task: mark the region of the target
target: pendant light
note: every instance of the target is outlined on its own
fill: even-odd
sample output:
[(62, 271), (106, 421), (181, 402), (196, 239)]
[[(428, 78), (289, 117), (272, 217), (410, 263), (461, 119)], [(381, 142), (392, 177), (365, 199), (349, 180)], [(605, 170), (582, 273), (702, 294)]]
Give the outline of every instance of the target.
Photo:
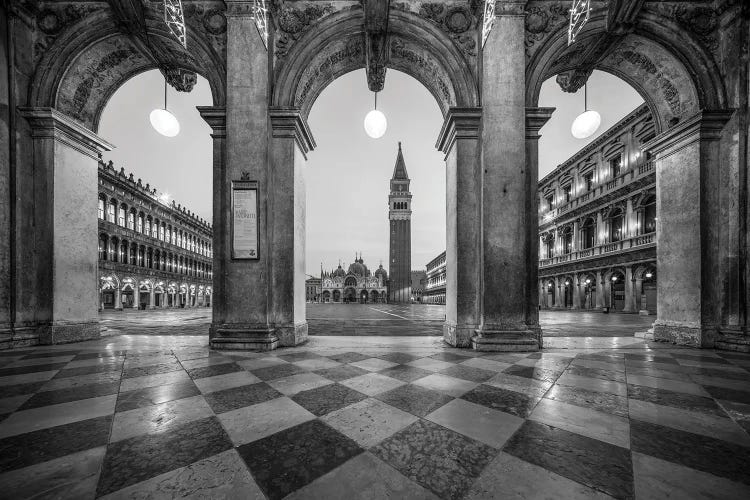
[(387, 128), (387, 121), (385, 116), (381, 111), (377, 110), (377, 92), (375, 92), (375, 108), (367, 114), (364, 120), (364, 127), (368, 136), (375, 139), (382, 137), (385, 133)]
[(585, 139), (591, 137), (598, 129), (601, 123), (601, 117), (599, 113), (593, 110), (588, 110), (587, 105), (587, 85), (584, 83), (584, 112), (577, 116), (573, 122), (571, 128), (571, 132), (574, 137), (578, 139)]
[(178, 135), (180, 131), (180, 126), (178, 120), (172, 113), (167, 110), (167, 83), (165, 78), (164, 85), (164, 109), (157, 108), (152, 111), (149, 117), (152, 127), (159, 133), (167, 137), (174, 137)]

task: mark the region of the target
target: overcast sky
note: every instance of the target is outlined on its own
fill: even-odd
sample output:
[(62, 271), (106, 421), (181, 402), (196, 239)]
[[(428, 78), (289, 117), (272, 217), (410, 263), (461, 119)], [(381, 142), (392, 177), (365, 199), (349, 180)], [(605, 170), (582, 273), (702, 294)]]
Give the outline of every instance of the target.
[[(419, 82), (400, 72), (388, 70), (385, 89), (378, 96), (378, 107), (388, 118), (388, 130), (382, 139), (372, 140), (365, 134), (362, 123), (365, 115), (373, 107), (373, 95), (367, 88), (364, 69), (342, 76), (326, 88), (315, 103), (309, 117), (309, 125), (317, 143), (305, 169), (307, 192), (307, 272), (318, 275), (321, 263), (327, 269), (351, 263), (355, 252), (362, 252), (366, 264), (374, 270), (382, 260), (387, 269), (388, 239), (387, 198), (399, 140), (401, 141), (413, 196), (412, 235), (412, 269), (420, 269), (445, 248), (445, 170), (442, 154), (434, 148), (443, 121), (435, 99)], [(169, 87), (168, 107), (180, 120), (181, 132), (176, 138), (166, 138), (153, 131), (148, 120), (149, 111), (163, 105), (163, 78), (158, 71), (149, 71), (130, 80), (114, 94), (103, 113), (99, 131), (100, 135), (118, 147), (104, 156), (160, 191), (169, 193), (173, 199), (207, 220), (212, 220), (212, 144), (210, 129), (200, 117), (194, 106), (213, 104), (207, 81), (201, 77), (191, 94), (179, 93)], [(552, 78), (543, 85), (539, 105), (558, 108), (541, 132), (539, 173), (540, 179), (594, 138), (578, 141), (570, 135), (570, 123), (583, 109), (583, 91), (573, 94), (563, 93)], [(588, 106), (602, 114), (601, 133), (644, 101), (634, 90), (618, 78), (602, 72), (594, 72), (589, 81)]]

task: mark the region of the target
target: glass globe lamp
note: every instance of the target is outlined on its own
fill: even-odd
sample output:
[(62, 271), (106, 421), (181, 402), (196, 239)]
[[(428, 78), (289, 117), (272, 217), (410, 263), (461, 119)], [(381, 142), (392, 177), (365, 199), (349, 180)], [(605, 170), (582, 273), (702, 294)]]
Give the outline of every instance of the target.
[(381, 111), (375, 109), (369, 112), (368, 112), (364, 120), (364, 127), (367, 135), (374, 139), (381, 138), (385, 133), (387, 129), (387, 120), (385, 116)]
[(598, 129), (601, 123), (601, 117), (599, 113), (592, 110), (588, 110), (576, 117), (571, 126), (571, 132), (574, 137), (578, 139), (584, 139), (592, 136)]
[(172, 113), (165, 109), (161, 109), (157, 108), (152, 111), (149, 116), (150, 122), (153, 128), (159, 133), (167, 137), (174, 137), (178, 135), (180, 131), (180, 126), (178, 120)]

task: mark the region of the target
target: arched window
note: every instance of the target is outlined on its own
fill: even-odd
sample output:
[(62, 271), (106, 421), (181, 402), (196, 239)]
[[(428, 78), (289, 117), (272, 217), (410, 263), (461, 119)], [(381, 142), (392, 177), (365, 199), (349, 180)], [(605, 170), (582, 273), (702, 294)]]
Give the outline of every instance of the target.
[(108, 259), (113, 262), (117, 262), (120, 260), (118, 259), (119, 239), (113, 236), (110, 240), (110, 244), (108, 250)]
[(124, 202), (120, 206), (118, 214), (118, 225), (122, 227), (126, 227), (126, 222), (127, 206)]
[(145, 263), (145, 246), (141, 245), (138, 249), (138, 266), (140, 267), (144, 267)]
[(642, 206), (637, 213), (638, 223), (638, 234), (647, 234), (656, 231), (656, 200), (655, 196), (651, 195), (642, 202)]
[(160, 226), (160, 231), (159, 238), (161, 241), (165, 241), (166, 235), (166, 225), (163, 221)]
[(108, 222), (113, 223), (117, 222), (116, 221), (116, 211), (118, 206), (118, 202), (114, 199), (115, 198), (111, 199), (108, 205), (107, 212), (107, 218)]
[(143, 233), (144, 219), (145, 217), (143, 212), (139, 212), (137, 219), (136, 231), (139, 233)]
[(122, 241), (119, 248), (119, 262), (126, 264), (128, 263), (128, 254), (129, 244), (127, 240), (122, 240)]
[(158, 233), (160, 225), (160, 223), (158, 219), (154, 218), (154, 220), (152, 224), (152, 229), (151, 236), (156, 239), (158, 239)]
[(554, 237), (551, 233), (545, 237), (544, 242), (544, 252), (545, 258), (550, 259), (554, 257), (554, 250), (555, 242)]
[(101, 221), (105, 219), (105, 211), (106, 197), (105, 195), (100, 193), (99, 195), (98, 204), (98, 217)]
[(138, 247), (136, 243), (132, 243), (130, 247), (130, 264), (134, 266), (138, 265)]
[(99, 260), (103, 261), (107, 261), (107, 255), (108, 249), (109, 239), (107, 235), (102, 233), (99, 237), (98, 252), (99, 256)]
[(152, 221), (152, 216), (148, 215), (145, 220), (145, 224), (144, 233), (147, 237), (152, 235), (151, 231)]
[(595, 247), (596, 237), (596, 221), (592, 218), (588, 218), (584, 223), (580, 231), (580, 237), (581, 247), (584, 249), (589, 249)]
[(131, 208), (130, 212), (128, 213), (127, 228), (131, 230), (135, 230), (135, 226), (136, 212), (135, 208)]
[(608, 236), (608, 242), (616, 242), (621, 240), (624, 235), (624, 227), (623, 229), (624, 218), (622, 210), (618, 208), (611, 211), (607, 220)]
[(183, 234), (182, 230), (179, 230), (177, 238), (177, 246), (182, 248), (183, 246)]
[(562, 237), (562, 248), (563, 254), (568, 254), (572, 253), (573, 249), (573, 229), (569, 226), (563, 230)]
[(153, 264), (154, 269), (159, 270), (160, 270), (161, 259), (161, 255), (159, 250), (158, 249), (154, 251)]

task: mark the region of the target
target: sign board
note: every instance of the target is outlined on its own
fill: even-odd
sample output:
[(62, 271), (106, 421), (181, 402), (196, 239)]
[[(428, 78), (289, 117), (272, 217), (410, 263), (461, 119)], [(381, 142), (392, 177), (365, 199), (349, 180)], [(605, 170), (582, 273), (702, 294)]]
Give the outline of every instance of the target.
[(255, 260), (259, 259), (258, 194), (258, 185), (256, 181), (232, 181), (232, 188), (232, 259), (248, 259)]

